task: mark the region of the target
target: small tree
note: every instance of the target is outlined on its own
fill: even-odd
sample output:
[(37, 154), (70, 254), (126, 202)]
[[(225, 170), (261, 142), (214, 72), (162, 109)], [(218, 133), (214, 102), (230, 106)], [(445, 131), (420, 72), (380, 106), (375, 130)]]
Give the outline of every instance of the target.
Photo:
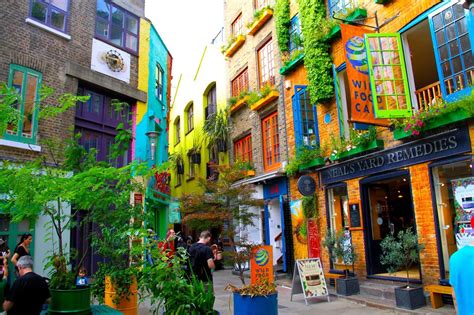
[(346, 232), (342, 231), (336, 236), (336, 246), (335, 250), (338, 257), (340, 257), (345, 267), (345, 274), (347, 279), (349, 276), (348, 266), (352, 266), (352, 272), (355, 273), (355, 267), (354, 265), (357, 258), (357, 253), (355, 252), (355, 248), (352, 242), (350, 235), (345, 233)]
[(409, 270), (411, 266), (419, 261), (419, 252), (425, 248), (424, 244), (419, 244), (417, 236), (410, 227), (408, 229), (399, 231), (397, 235), (391, 234), (388, 235), (382, 240), (381, 244), (382, 254), (380, 258), (382, 265), (386, 265), (389, 272), (393, 273), (402, 269), (403, 267), (406, 271), (407, 277), (407, 288), (409, 288)]
[[(252, 207), (263, 207), (263, 200), (254, 198), (255, 190), (254, 186), (249, 184), (234, 184), (245, 176), (245, 172), (229, 165), (216, 166), (219, 173), (219, 177), (217, 181), (208, 181), (204, 179), (200, 179), (201, 192), (196, 192), (183, 195), (180, 199), (181, 203), (181, 210), (183, 214), (183, 223), (187, 224), (191, 229), (198, 230), (204, 230), (214, 228), (218, 228), (223, 229), (225, 220), (226, 226), (222, 233), (229, 239), (233, 252), (232, 254), (234, 261), (241, 260), (243, 254), (238, 252), (238, 247), (244, 246), (244, 242), (239, 244), (236, 240), (236, 236), (240, 230), (240, 226), (254, 226), (253, 219), (255, 215), (252, 211)], [(237, 264), (241, 275), (241, 282), (245, 284), (243, 273), (242, 264)]]

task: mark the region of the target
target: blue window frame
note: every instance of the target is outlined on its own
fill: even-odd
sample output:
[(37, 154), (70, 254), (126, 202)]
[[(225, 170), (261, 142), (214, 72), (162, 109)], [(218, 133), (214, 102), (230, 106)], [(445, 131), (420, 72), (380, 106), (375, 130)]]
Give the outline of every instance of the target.
[(97, 0), (96, 15), (96, 21), (95, 36), (109, 42), (128, 51), (136, 53), (138, 50), (139, 18), (129, 12), (114, 4), (109, 0)]
[(20, 99), (15, 105), (20, 115), (19, 120), (16, 126), (8, 125), (3, 139), (32, 144), (36, 143), (38, 124), (39, 103), (42, 74), (34, 70), (15, 64), (10, 65), (9, 74), (8, 86), (14, 88), (20, 97)]
[(302, 48), (301, 47), (301, 40), (299, 39), (301, 36), (301, 23), (299, 18), (299, 14), (296, 14), (290, 21), (290, 27), (289, 32), (290, 30), (290, 36), (289, 49), (290, 55), (294, 50)]
[(30, 6), (29, 17), (43, 24), (65, 33), (67, 30), (68, 15), (69, 7), (69, 0), (30, 0)]
[(461, 4), (456, 1), (451, 1), (447, 5), (440, 8), (429, 15), (429, 20), (440, 82), (441, 90), (445, 99), (449, 101), (454, 99), (459, 96), (469, 94), (472, 89), (474, 78), (474, 66), (472, 45), (474, 41), (474, 26), (472, 12), (463, 9)]
[(336, 16), (340, 15), (344, 15), (348, 10), (354, 7), (354, 4), (355, 0), (328, 0), (328, 4), (329, 10), (331, 16), (336, 15)]
[(156, 96), (158, 100), (163, 101), (163, 80), (164, 72), (161, 66), (157, 63), (156, 65), (155, 80), (155, 96)]
[(316, 106), (310, 103), (310, 97), (306, 86), (297, 85), (295, 88), (295, 93), (292, 98), (295, 132), (296, 147), (304, 146), (313, 147), (319, 146), (319, 135)]

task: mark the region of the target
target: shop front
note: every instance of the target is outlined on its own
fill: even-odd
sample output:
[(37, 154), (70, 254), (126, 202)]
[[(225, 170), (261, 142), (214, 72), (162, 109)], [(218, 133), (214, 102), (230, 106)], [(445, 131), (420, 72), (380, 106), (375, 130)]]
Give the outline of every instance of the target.
[[(471, 212), (474, 208), (474, 176), (472, 164), (472, 138), (474, 134), (474, 127), (471, 122), (470, 127), (462, 125), (428, 136), (379, 151), (324, 167), (319, 170), (320, 183), (323, 188), (326, 206), (326, 213), (322, 213), (322, 224), (326, 223), (329, 230), (333, 232), (344, 231), (350, 238), (358, 254), (355, 266), (357, 277), (396, 280), (406, 280), (406, 269), (391, 274), (380, 261), (381, 251), (380, 243), (388, 235), (411, 228), (417, 235), (420, 243), (424, 244), (425, 248), (420, 254), (420, 262), (410, 267), (408, 271), (412, 282), (437, 283), (449, 278), (449, 256), (472, 238), (472, 221)], [(326, 250), (323, 261), (335, 273), (344, 266), (330, 262)]]

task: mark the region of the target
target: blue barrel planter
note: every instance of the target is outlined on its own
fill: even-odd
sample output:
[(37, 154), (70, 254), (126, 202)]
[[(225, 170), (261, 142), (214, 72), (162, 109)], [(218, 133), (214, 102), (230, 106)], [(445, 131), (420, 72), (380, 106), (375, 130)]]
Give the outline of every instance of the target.
[(234, 315), (259, 315), (263, 314), (268, 315), (278, 315), (278, 292), (267, 296), (255, 296), (253, 297), (246, 295), (243, 296), (235, 292), (233, 295)]

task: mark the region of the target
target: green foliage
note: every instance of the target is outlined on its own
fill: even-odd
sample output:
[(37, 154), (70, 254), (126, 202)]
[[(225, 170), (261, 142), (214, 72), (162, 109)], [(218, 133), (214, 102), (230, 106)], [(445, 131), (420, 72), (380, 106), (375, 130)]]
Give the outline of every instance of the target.
[(249, 95), (249, 92), (247, 91), (242, 91), (238, 96), (234, 96), (229, 98), (228, 101), (230, 106), (232, 106), (236, 104), (239, 101), (248, 95)]
[(309, 83), (308, 88), (310, 94), (311, 102), (315, 104), (329, 100), (334, 96), (334, 91), (332, 71), (332, 60), (329, 53), (329, 45), (325, 42), (325, 38), (328, 31), (325, 27), (320, 26), (327, 24), (326, 13), (326, 9), (324, 0), (298, 0), (300, 8), (300, 17), (305, 50), (305, 66), (307, 73)]
[(251, 28), (254, 23), (262, 18), (266, 10), (273, 10), (272, 6), (268, 5), (267, 5), (255, 11), (254, 10), (253, 19), (246, 24), (247, 28)]
[(436, 99), (433, 104), (425, 104), (425, 106), (430, 106), (425, 110), (417, 111), (412, 117), (400, 120), (396, 119), (391, 121), (396, 128), (402, 129), (406, 132), (410, 132), (414, 136), (418, 136), (429, 121), (436, 118), (453, 112), (464, 111), (472, 117), (474, 116), (474, 91), (469, 95), (461, 98), (455, 101), (448, 103), (442, 99)]
[(0, 83), (0, 139), (6, 131), (9, 124), (15, 129), (20, 117), (20, 112), (16, 109), (16, 105), (20, 102), (21, 97), (16, 92), (14, 88), (10, 88), (4, 83)]
[(237, 169), (240, 170), (246, 171), (251, 170), (255, 170), (255, 169), (251, 162), (245, 161), (247, 162), (238, 161), (236, 162), (235, 162), (233, 166)]
[(336, 247), (336, 234), (332, 232), (332, 231), (328, 229), (324, 240), (322, 245), (328, 249), (329, 256), (331, 261), (334, 263), (336, 262), (338, 257), (337, 257), (335, 249)]
[(317, 195), (318, 194), (314, 194), (310, 196), (304, 196), (302, 199), (302, 208), (304, 216), (308, 219), (317, 218), (319, 215), (318, 207), (317, 202), (318, 202)]
[(215, 143), (218, 139), (226, 142), (228, 141), (230, 128), (229, 129), (227, 117), (229, 116), (228, 110), (224, 110), (220, 109), (216, 114), (212, 115), (205, 120), (203, 127), (203, 131), (207, 140), (209, 144)]
[(221, 52), (224, 53), (237, 41), (239, 35), (236, 35), (238, 36), (233, 35), (228, 39), (227, 43), (221, 46)]
[(358, 131), (354, 129), (350, 130), (350, 139), (340, 138), (331, 133), (330, 137), (330, 143), (331, 159), (337, 159), (341, 153), (352, 150), (358, 147), (365, 147), (377, 139), (377, 131), (376, 127), (372, 126), (367, 130)]
[(289, 30), (291, 22), (290, 21), (290, 5), (289, 0), (276, 0), (275, 8), (274, 12), (275, 22), (276, 31), (279, 48), (281, 53), (287, 53), (289, 50), (290, 33)]
[(300, 166), (306, 164), (314, 160), (322, 157), (322, 151), (320, 147), (313, 148), (311, 147), (303, 146), (298, 148), (296, 153), (296, 157), (289, 162), (285, 169), (287, 176), (294, 176), (298, 173)]
[[(358, 256), (356, 252), (350, 236), (350, 234), (348, 234), (344, 231), (340, 231), (336, 233), (328, 230), (323, 244), (328, 250), (330, 258), (334, 264), (338, 261), (340, 261), (346, 266), (346, 270), (348, 266), (352, 266), (352, 270), (354, 273), (354, 264)], [(346, 278), (349, 274), (346, 272)]]
[(419, 261), (419, 252), (425, 248), (424, 244), (419, 244), (417, 235), (413, 231), (411, 227), (407, 229), (399, 231), (397, 235), (390, 234), (385, 237), (380, 244), (382, 252), (380, 259), (381, 264), (387, 266), (388, 271), (391, 273), (404, 269), (407, 273), (407, 286), (409, 283), (409, 270), (411, 266)]
[(256, 92), (258, 91), (249, 92), (247, 96), (248, 96), (248, 100), (247, 102), (248, 106), (251, 106), (260, 100), (268, 96), (271, 92), (276, 90), (274, 87), (268, 84), (267, 84), (261, 88), (260, 91)]

